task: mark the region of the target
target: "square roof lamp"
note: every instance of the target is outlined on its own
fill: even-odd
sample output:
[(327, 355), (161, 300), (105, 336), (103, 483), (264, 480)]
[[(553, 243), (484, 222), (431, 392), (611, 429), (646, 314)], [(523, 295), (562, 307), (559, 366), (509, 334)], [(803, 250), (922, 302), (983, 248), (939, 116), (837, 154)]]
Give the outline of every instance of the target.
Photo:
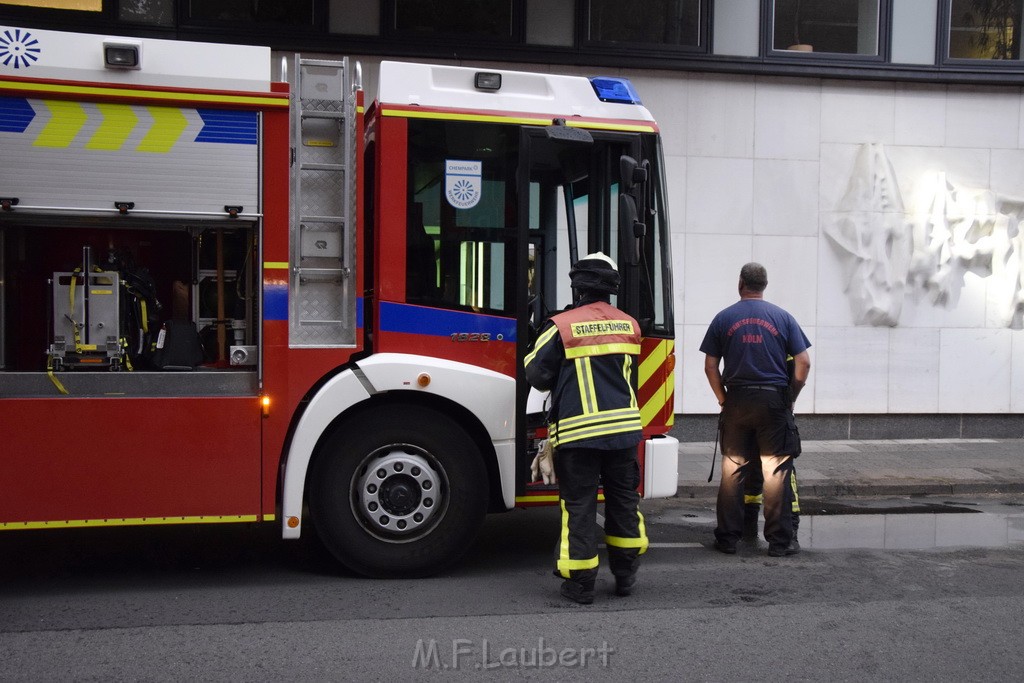
[(502, 74), (494, 72), (475, 72), (474, 84), (477, 89), (482, 90), (496, 91), (500, 90), (502, 83)]
[(141, 43), (125, 43), (103, 42), (103, 50), (104, 64), (106, 68), (119, 69), (132, 69), (136, 70), (141, 69)]

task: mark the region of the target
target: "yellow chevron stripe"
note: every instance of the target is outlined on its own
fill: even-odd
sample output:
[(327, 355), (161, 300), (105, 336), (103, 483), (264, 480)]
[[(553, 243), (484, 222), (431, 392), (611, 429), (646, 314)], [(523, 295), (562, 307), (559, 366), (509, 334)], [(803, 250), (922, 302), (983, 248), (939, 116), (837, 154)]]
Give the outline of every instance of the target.
[(100, 103), (96, 106), (102, 117), (101, 123), (85, 146), (86, 149), (97, 150), (115, 151), (121, 148), (138, 123), (138, 118), (129, 105)]
[(669, 380), (657, 391), (654, 394), (649, 401), (640, 407), (641, 419), (641, 423), (645, 426), (649, 425), (654, 421), (658, 414), (665, 405), (667, 396), (671, 396), (671, 380)]
[[(638, 374), (638, 385), (642, 386), (653, 378), (663, 363), (667, 362), (674, 351), (675, 340), (662, 340), (656, 345), (642, 362)], [(655, 419), (664, 406), (671, 401), (674, 394), (674, 372), (671, 372), (652, 395), (645, 405), (641, 406), (641, 420), (644, 426), (650, 425)], [(671, 426), (674, 422), (674, 410), (668, 410), (667, 426)]]
[(288, 94), (277, 96), (269, 95), (236, 95), (207, 92), (167, 92), (151, 90), (125, 89), (96, 86), (79, 86), (33, 82), (8, 81), (0, 80), (0, 91), (41, 92), (76, 95), (102, 96), (119, 99), (148, 99), (245, 105), (256, 107), (289, 107)]
[(63, 101), (43, 101), (44, 105), (50, 110), (51, 117), (34, 141), (33, 146), (44, 147), (63, 148), (69, 146), (87, 121), (88, 115), (80, 103)]
[[(444, 112), (418, 111), (383, 109), (382, 116), (408, 118), (450, 120), (546, 126), (552, 124), (552, 119), (548, 117), (525, 117)], [(655, 132), (654, 126), (642, 124), (621, 124), (605, 122), (576, 122), (567, 120), (567, 126), (574, 127), (635, 132)]]
[(153, 118), (153, 124), (136, 149), (141, 152), (160, 153), (168, 153), (173, 147), (187, 127), (189, 122), (180, 108), (150, 106), (145, 108)]
[(641, 361), (638, 371), (638, 385), (643, 386), (663, 364), (667, 358), (672, 342), (668, 340), (662, 340), (655, 345), (648, 356)]
[[(216, 523), (243, 523), (260, 521), (260, 515), (224, 515), (218, 516), (150, 517), (71, 520), (62, 520), (31, 522), (8, 522), (0, 523), (0, 530), (18, 530), (125, 526), (191, 524)], [(274, 515), (263, 515), (263, 521), (273, 521)]]

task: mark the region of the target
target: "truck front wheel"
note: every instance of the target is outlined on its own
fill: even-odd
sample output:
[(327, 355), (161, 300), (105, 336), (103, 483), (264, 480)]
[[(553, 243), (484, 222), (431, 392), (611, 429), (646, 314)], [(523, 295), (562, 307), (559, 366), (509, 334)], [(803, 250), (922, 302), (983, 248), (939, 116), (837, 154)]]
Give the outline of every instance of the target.
[(324, 441), (313, 464), (309, 488), (309, 505), (317, 531), (328, 550), (343, 564), (357, 573), (377, 577), (408, 577), (435, 574), (459, 559), (471, 544), (485, 516), (488, 497), (488, 479), (479, 448), (466, 432), (446, 415), (423, 407), (384, 408), (339, 425)]

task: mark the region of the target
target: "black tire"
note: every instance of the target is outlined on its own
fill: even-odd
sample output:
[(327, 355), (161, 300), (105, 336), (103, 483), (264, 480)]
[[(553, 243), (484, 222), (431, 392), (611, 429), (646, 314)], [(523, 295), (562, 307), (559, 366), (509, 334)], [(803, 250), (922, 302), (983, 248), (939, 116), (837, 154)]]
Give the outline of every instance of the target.
[(456, 422), (440, 412), (416, 406), (392, 406), (378, 409), (338, 425), (318, 449), (309, 481), (309, 504), (317, 532), (328, 550), (346, 567), (363, 575), (382, 578), (416, 577), (434, 574), (453, 564), (467, 551), (483, 522), (489, 497), (487, 473), (478, 446)]

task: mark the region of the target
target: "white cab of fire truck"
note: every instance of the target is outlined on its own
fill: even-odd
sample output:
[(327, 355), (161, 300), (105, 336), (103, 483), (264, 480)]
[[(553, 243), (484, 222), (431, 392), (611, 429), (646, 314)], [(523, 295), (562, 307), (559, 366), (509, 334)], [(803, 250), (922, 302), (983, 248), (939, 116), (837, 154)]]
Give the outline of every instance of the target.
[[(563, 214), (539, 218), (517, 264), (538, 308), (530, 324), (481, 322), (479, 312), (501, 312), (502, 300), (447, 298), (430, 284), (426, 293), (406, 287), (405, 302), (379, 302), (374, 334), (392, 350), (408, 344), (408, 351), (375, 353), (334, 377), (311, 397), (289, 444), (283, 480), (282, 525), (285, 538), (298, 538), (303, 528), (303, 506), (308, 503), (316, 527), (344, 562), (362, 572), (367, 561), (382, 564), (385, 556), (426, 554), (423, 543), (446, 547), (468, 543), (473, 521), (487, 503), (487, 481), (497, 475), (498, 491), (490, 496), (491, 510), (558, 501), (555, 488), (523, 484), (537, 439), (520, 434), (526, 420), (543, 423), (516, 367), (528, 345), (528, 328), (538, 329), (545, 314), (564, 307), (570, 294), (566, 275), (576, 253), (577, 237), (587, 250), (602, 236), (622, 261), (628, 285), (643, 301), (632, 304), (649, 331), (640, 368), (645, 424), (671, 425), (673, 372), (670, 271), (663, 188), (658, 188), (659, 236), (642, 243), (643, 225), (622, 244), (638, 243), (633, 259), (619, 245), (616, 223), (639, 222), (621, 204), (642, 203), (639, 215), (656, 214), (653, 163), (661, 163), (655, 122), (623, 79), (604, 79), (608, 94), (587, 78), (449, 66), (386, 62), (380, 65), (377, 98), (369, 108), (376, 137), (378, 165), (403, 159), (399, 179), (415, 178), (442, 194), (443, 205), (415, 187), (405, 194), (381, 192), (377, 201), (400, 204), (402, 236), (414, 204), (434, 249), (444, 250), (444, 223), (457, 204), (454, 181), (439, 161), (459, 158), (471, 199), (515, 177), (515, 167), (487, 170), (501, 165), (500, 154), (515, 146), (522, 183), (534, 182), (514, 194), (511, 183), (500, 197), (523, 197), (523, 214), (536, 214), (542, 201), (564, 201)], [(677, 488), (678, 443), (664, 428), (643, 441), (643, 495), (648, 498), (673, 496)], [(480, 338), (493, 348), (509, 345), (506, 372), (496, 372), (471, 351), (443, 351), (453, 359), (416, 353), (417, 343), (436, 349), (427, 332), (456, 337)], [(576, 233), (576, 220), (584, 223), (586, 196), (570, 197), (573, 185), (585, 185), (593, 154), (606, 166), (602, 192), (620, 195), (620, 211), (605, 207), (606, 223), (595, 218)], [(402, 133), (408, 147), (385, 148), (383, 128), (393, 120), (409, 121)], [(434, 310), (447, 306), (462, 311), (459, 319), (473, 318), (483, 332), (457, 335), (451, 315)], [(651, 157), (641, 171), (625, 163), (627, 153)], [(363, 557), (353, 557), (353, 546), (361, 536), (377, 540), (377, 548), (361, 544)], [(458, 239), (471, 241), (474, 224), (467, 220)], [(438, 157), (421, 163), (419, 144)], [(391, 342), (390, 332), (401, 331), (408, 338)], [(627, 201), (621, 199), (636, 180), (637, 189)], [(464, 251), (459, 268), (472, 268)], [(363, 168), (368, 184), (377, 169)], [(411, 270), (403, 270), (397, 279), (409, 280)], [(500, 223), (501, 209), (488, 217)], [(472, 139), (472, 146), (459, 145), (459, 139)], [(453, 527), (450, 518), (468, 518)], [(478, 280), (496, 277), (480, 271)], [(409, 317), (399, 324), (390, 315)], [(476, 243), (478, 254), (490, 247)], [(422, 212), (438, 212), (424, 221)], [(532, 312), (519, 310), (521, 321)], [(486, 345), (465, 343), (461, 349)], [(546, 241), (549, 250), (534, 249)]]

